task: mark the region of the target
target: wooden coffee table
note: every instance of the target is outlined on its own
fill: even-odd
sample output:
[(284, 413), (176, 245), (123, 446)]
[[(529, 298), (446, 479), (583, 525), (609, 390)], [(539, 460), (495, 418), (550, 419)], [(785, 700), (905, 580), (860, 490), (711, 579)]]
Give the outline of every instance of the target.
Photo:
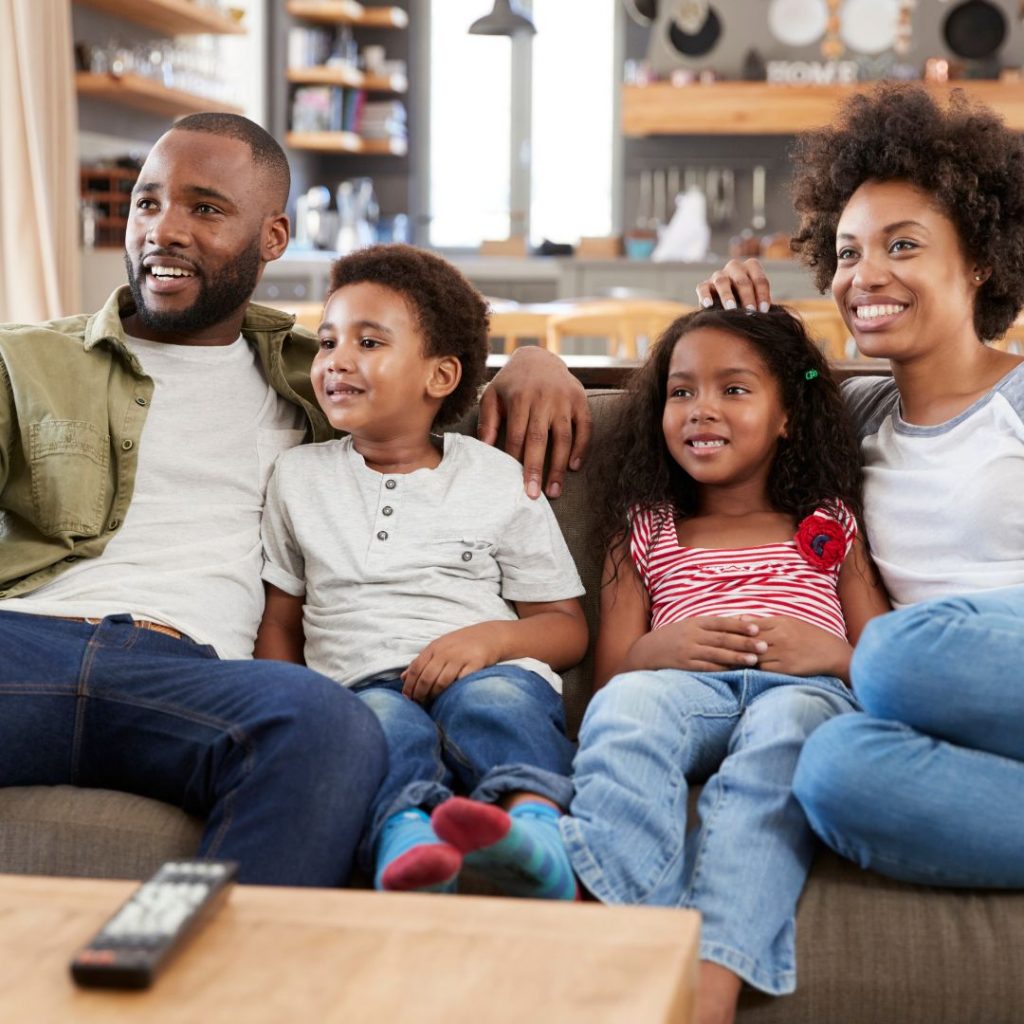
[(293, 1024), (504, 1024), (612, 1024), (686, 1024), (691, 1020), (700, 918), (691, 911), (511, 900), (484, 897), (380, 894), (374, 892), (237, 886), (215, 918), (194, 938), (147, 992), (115, 992), (77, 989), (69, 977), (68, 961), (137, 886), (130, 882), (0, 875), (0, 1021), (30, 1024), (120, 1023), (173, 1024)]

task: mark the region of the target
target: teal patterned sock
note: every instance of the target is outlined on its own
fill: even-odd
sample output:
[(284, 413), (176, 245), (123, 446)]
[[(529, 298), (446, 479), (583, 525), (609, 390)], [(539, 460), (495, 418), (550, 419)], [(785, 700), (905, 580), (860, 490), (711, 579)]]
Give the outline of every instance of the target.
[(463, 863), (488, 879), (510, 896), (571, 900), (578, 898), (578, 887), (558, 827), (560, 812), (547, 804), (529, 801), (518, 803), (509, 813), (497, 806), (454, 796), (434, 809), (431, 820), (436, 835), (462, 853)]
[(439, 840), (432, 828), (429, 817), (422, 809), (412, 808), (397, 813), (388, 818), (383, 827), (377, 845), (376, 870), (374, 884), (376, 889), (391, 891), (454, 892), (462, 860), (460, 852), (450, 845)]

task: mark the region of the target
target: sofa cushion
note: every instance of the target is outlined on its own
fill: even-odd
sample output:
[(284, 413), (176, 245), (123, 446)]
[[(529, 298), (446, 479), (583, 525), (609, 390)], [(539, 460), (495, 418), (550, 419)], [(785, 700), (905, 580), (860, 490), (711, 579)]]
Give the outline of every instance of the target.
[(82, 789), (70, 786), (0, 787), (0, 872), (117, 878), (146, 878), (166, 859), (193, 856), (202, 833), (202, 822), (165, 803), (132, 794), (96, 789)]

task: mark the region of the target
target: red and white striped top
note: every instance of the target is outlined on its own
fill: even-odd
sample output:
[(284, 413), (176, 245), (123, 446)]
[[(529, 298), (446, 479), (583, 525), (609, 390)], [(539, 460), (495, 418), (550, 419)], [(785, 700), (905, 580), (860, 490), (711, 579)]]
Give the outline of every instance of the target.
[(668, 507), (649, 511), (635, 510), (631, 517), (630, 554), (650, 597), (652, 629), (689, 617), (749, 615), (763, 617), (782, 615), (798, 618), (846, 639), (846, 627), (837, 591), (838, 573), (857, 533), (855, 516), (844, 505), (837, 516), (821, 508), (815, 514), (838, 524), (846, 544), (841, 557), (832, 568), (820, 569), (810, 563), (800, 552), (794, 540), (735, 549), (705, 549), (679, 545), (673, 513)]

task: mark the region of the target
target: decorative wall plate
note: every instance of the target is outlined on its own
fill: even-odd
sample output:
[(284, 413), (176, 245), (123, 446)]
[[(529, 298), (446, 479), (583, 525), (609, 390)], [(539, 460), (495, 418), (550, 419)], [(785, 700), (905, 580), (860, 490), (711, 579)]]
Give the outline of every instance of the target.
[(848, 48), (860, 53), (877, 54), (893, 47), (896, 41), (899, 22), (899, 3), (895, 0), (846, 0), (841, 10), (840, 37)]
[(1007, 21), (1002, 11), (988, 0), (967, 0), (953, 7), (946, 16), (943, 26), (943, 36), (948, 47), (955, 55), (967, 59), (977, 60), (990, 58), (996, 54), (1005, 40), (1007, 33)]
[(657, 0), (622, 0), (627, 12), (634, 22), (644, 27), (649, 27), (657, 17)]
[(823, 36), (827, 27), (828, 15), (828, 8), (825, 0), (771, 0), (768, 12), (768, 26), (774, 38), (785, 46), (804, 46), (815, 42)]
[(710, 53), (717, 44), (722, 33), (722, 23), (715, 9), (710, 7), (703, 25), (695, 32), (686, 32), (674, 19), (669, 23), (668, 40), (672, 48), (678, 53), (687, 57), (699, 57)]

